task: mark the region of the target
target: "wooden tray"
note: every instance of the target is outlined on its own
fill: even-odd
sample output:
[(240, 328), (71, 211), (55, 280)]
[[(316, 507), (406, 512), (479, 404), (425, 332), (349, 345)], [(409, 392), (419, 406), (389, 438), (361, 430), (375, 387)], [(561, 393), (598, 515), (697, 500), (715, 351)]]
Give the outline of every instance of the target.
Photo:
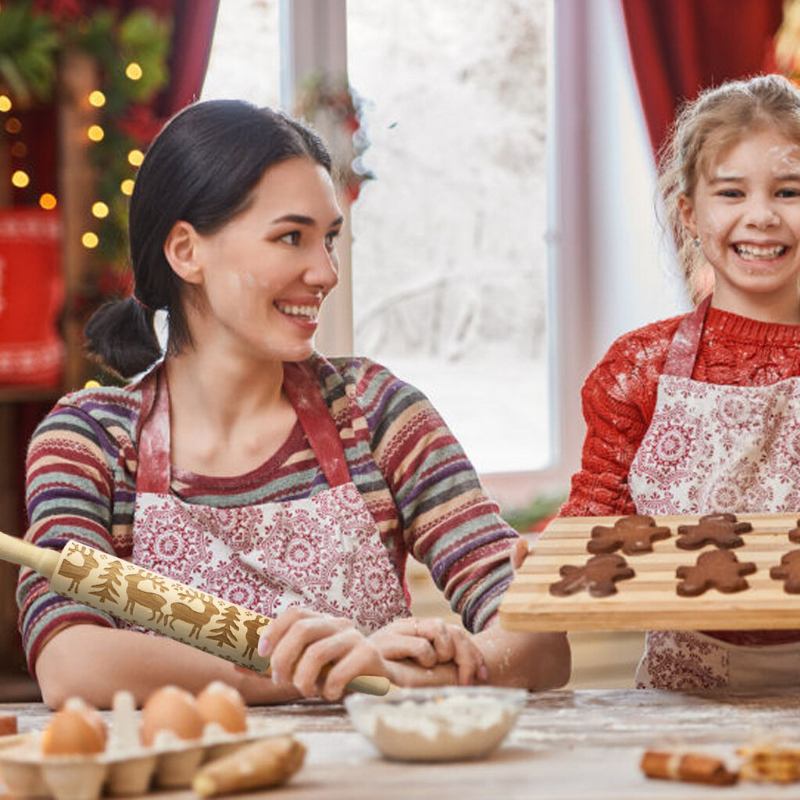
[(739, 522), (751, 522), (754, 531), (742, 534), (745, 544), (732, 550), (740, 562), (755, 562), (758, 571), (745, 577), (750, 588), (734, 594), (723, 594), (713, 588), (696, 597), (681, 597), (676, 592), (678, 566), (694, 566), (699, 555), (714, 548), (710, 545), (697, 550), (682, 550), (675, 546), (678, 524), (696, 524), (698, 516), (655, 516), (656, 524), (671, 527), (671, 538), (653, 543), (653, 553), (623, 556), (636, 573), (634, 578), (618, 582), (616, 594), (601, 598), (593, 597), (584, 591), (565, 597), (556, 597), (549, 593), (549, 586), (560, 579), (559, 570), (562, 565), (583, 565), (592, 555), (586, 549), (594, 525), (612, 525), (620, 517), (567, 517), (554, 520), (532, 547), (531, 553), (517, 574), (500, 607), (500, 621), (504, 628), (523, 631), (660, 630), (800, 629), (800, 595), (784, 592), (783, 582), (770, 577), (770, 568), (779, 564), (783, 554), (800, 547), (788, 539), (788, 532), (797, 526), (800, 514), (741, 514), (737, 515)]

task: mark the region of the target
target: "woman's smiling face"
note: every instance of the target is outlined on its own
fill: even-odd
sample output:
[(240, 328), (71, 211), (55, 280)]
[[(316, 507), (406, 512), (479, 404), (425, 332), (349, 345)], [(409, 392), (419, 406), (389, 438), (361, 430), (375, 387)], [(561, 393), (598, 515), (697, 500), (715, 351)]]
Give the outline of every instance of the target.
[(196, 313), (192, 333), (197, 347), (212, 336), (217, 346), (224, 343), (250, 357), (279, 361), (295, 361), (307, 358), (311, 353), (322, 299), (336, 286), (338, 265), (334, 245), (343, 221), (332, 180), (326, 170), (311, 159), (296, 157), (268, 168), (252, 193), (248, 207), (216, 232), (208, 235), (197, 234), (196, 257), (199, 281), (204, 297)]
[(776, 131), (764, 129), (750, 133), (720, 153), (700, 175), (692, 197), (681, 197), (681, 219), (693, 237), (698, 237), (705, 257), (715, 271), (715, 301), (724, 297), (731, 311), (744, 306), (756, 295), (778, 301), (783, 297), (798, 299), (798, 278), (800, 274), (800, 145)]

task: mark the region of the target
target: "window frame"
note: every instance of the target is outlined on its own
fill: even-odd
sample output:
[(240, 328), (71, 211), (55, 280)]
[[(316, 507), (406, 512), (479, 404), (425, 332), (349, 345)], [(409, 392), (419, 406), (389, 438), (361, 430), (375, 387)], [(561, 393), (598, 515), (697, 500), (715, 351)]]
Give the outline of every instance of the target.
[[(589, 249), (585, 244), (590, 241), (588, 195), (583, 185), (587, 174), (588, 130), (584, 112), (587, 102), (587, 34), (584, 0), (550, 0), (548, 24), (552, 33), (548, 57), (547, 228), (548, 274), (547, 328), (550, 418), (550, 464), (537, 471), (485, 473), (480, 478), (489, 492), (507, 509), (525, 507), (537, 496), (566, 493), (570, 475), (578, 468), (584, 430), (579, 391), (594, 356), (587, 332), (593, 329)], [(306, 75), (318, 73), (347, 78), (347, 33), (346, 0), (280, 0), (281, 60), (281, 101), (284, 109), (292, 110), (298, 87)], [(353, 354), (353, 330), (351, 251), (349, 238), (344, 237), (337, 245), (340, 261), (340, 285), (326, 303), (317, 339), (317, 347), (326, 354)]]

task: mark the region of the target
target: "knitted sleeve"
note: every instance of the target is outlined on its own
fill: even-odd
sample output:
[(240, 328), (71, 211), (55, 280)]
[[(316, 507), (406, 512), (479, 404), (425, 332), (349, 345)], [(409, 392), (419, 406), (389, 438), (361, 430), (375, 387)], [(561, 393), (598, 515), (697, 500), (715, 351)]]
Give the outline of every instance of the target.
[[(27, 456), (26, 499), (30, 525), (25, 538), (40, 546), (60, 550), (70, 538), (104, 551), (114, 554), (113, 515), (116, 465), (119, 458), (119, 449), (98, 420), (82, 408), (67, 404), (57, 406), (41, 423), (32, 437)], [(110, 616), (49, 591), (47, 580), (28, 568), (21, 568), (17, 589), (17, 600), (20, 614), (19, 621), (23, 644), (31, 673), (43, 644), (59, 629), (77, 623), (92, 623), (114, 628), (115, 624)]]
[(561, 516), (588, 516), (621, 515), (635, 512), (628, 485), (628, 472), (654, 412), (659, 375), (663, 368), (667, 350), (680, 318), (672, 318), (629, 333), (617, 340), (587, 378), (582, 389), (582, 406), (587, 429), (582, 452), (581, 468), (572, 478), (570, 495), (560, 511)]
[(509, 550), (517, 534), (499, 515), (499, 508), (483, 491), (476, 473), (461, 447), (440, 416), (422, 393), (377, 364), (365, 361), (363, 373), (358, 383), (359, 404), (364, 408), (371, 436), (371, 447), (375, 460), (393, 495), (401, 520), (406, 550), (428, 568), (436, 584), (469, 631), (481, 631), (490, 622), (512, 577)]

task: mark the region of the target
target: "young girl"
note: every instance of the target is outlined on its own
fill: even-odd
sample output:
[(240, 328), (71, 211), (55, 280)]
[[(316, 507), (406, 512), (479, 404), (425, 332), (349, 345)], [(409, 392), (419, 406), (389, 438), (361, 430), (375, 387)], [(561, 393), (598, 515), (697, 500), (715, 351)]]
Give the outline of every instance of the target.
[[(661, 181), (669, 222), (698, 307), (689, 314), (649, 325), (619, 338), (586, 380), (582, 394), (587, 427), (581, 470), (573, 477), (571, 492), (562, 515), (703, 514), (718, 512), (797, 512), (800, 504), (800, 93), (787, 79), (772, 75), (726, 84), (703, 93), (680, 113), (662, 165)], [(800, 683), (800, 630), (695, 633), (651, 632), (636, 678), (639, 686), (665, 688), (746, 687)]]
[[(27, 464), (28, 538), (41, 546), (61, 549), (68, 538), (78, 539), (277, 619), (260, 642), (260, 652), (271, 655), (271, 678), (260, 677), (163, 637), (146, 635), (96, 611), (49, 593), (45, 580), (23, 569), (18, 590), (24, 645), (48, 705), (56, 706), (75, 693), (102, 707), (120, 687), (142, 698), (166, 682), (196, 690), (215, 678), (235, 684), (250, 703), (283, 701), (302, 694), (338, 698), (356, 674), (381, 674), (400, 684), (492, 682), (537, 687), (560, 685), (569, 675), (569, 654), (564, 636), (509, 634), (490, 624), (512, 571), (509, 555), (518, 540), (486, 496), (457, 442), (422, 394), (373, 362), (357, 358), (327, 360), (312, 351), (320, 306), (337, 281), (335, 241), (343, 225), (324, 144), (309, 130), (284, 116), (236, 100), (194, 104), (172, 120), (154, 141), (140, 169), (130, 207), (130, 234), (135, 296), (99, 310), (87, 328), (90, 350), (119, 375), (136, 380), (125, 388), (90, 388), (65, 396), (33, 435)], [(408, 553), (424, 562), (469, 631), (437, 620), (411, 619), (403, 567)], [(163, 358), (153, 331), (153, 312), (165, 308), (169, 318), (169, 344)]]

